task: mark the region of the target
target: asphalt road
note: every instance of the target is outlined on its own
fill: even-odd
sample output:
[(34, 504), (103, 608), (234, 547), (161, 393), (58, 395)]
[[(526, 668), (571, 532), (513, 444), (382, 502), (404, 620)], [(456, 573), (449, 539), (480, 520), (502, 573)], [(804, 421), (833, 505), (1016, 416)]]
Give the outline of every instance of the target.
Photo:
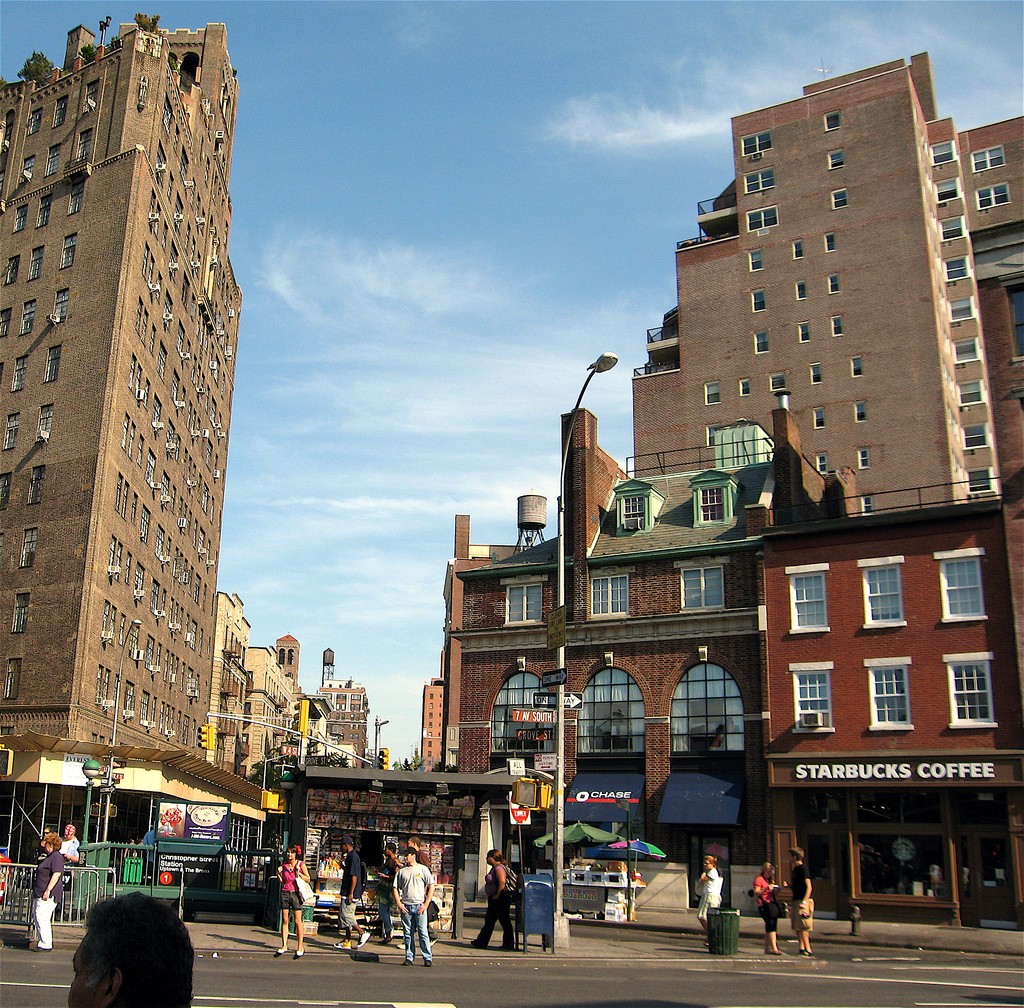
[[(901, 954), (873, 948), (829, 950), (808, 960), (791, 953), (775, 959), (757, 956), (711, 957), (672, 938), (654, 935), (609, 942), (602, 957), (487, 954), (445, 959), (444, 946), (439, 944), (434, 968), (401, 967), (401, 956), (391, 951), (380, 963), (358, 963), (339, 953), (309, 951), (301, 961), (248, 952), (205, 955), (196, 962), (194, 1008), (355, 1008), (391, 1006), (402, 1008), (716, 1008), (1024, 1008), (1024, 977), (1019, 963), (1005, 956), (925, 952)], [(71, 950), (59, 948), (49, 955), (9, 948), (0, 950), (0, 1003), (6, 1008), (54, 1008), (65, 1004), (71, 976)]]

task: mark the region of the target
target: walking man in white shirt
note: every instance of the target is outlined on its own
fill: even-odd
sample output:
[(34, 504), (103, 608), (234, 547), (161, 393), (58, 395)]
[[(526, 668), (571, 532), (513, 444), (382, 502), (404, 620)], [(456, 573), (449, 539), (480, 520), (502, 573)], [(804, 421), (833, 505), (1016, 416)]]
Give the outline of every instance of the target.
[(397, 907), (401, 915), (404, 935), (405, 955), (403, 965), (411, 965), (415, 958), (415, 944), (417, 934), (421, 954), (426, 967), (432, 966), (432, 953), (428, 923), (428, 908), (433, 895), (435, 881), (432, 872), (417, 860), (417, 851), (409, 847), (402, 856), (403, 866), (396, 874), (393, 888)]

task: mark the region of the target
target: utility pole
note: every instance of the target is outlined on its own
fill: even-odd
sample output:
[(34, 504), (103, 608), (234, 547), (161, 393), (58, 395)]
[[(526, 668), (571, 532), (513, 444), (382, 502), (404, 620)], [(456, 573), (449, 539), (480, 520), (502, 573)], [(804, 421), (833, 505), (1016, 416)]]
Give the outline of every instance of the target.
[(389, 724), (390, 720), (382, 720), (376, 716), (374, 724), (374, 744), (372, 756), (375, 764), (380, 750), (380, 731), (383, 726)]

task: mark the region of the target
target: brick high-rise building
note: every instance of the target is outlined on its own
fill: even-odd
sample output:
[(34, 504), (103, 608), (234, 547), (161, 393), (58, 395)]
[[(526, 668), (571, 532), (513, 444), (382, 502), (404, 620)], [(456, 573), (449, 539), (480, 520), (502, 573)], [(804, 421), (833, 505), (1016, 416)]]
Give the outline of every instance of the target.
[(648, 335), (648, 362), (634, 377), (635, 448), (638, 468), (660, 466), (671, 449), (715, 440), (716, 429), (742, 415), (768, 427), (775, 391), (790, 389), (794, 415), (805, 433), (804, 447), (822, 471), (856, 468), (864, 510), (870, 510), (879, 493), (899, 487), (956, 484), (958, 497), (997, 490), (998, 465), (993, 444), (988, 367), (983, 342), (972, 233), (1021, 221), (1020, 121), (959, 134), (951, 120), (938, 118), (929, 57), (923, 54), (808, 85), (800, 98), (736, 117), (732, 122), (735, 177), (720, 195), (698, 205), (700, 237), (677, 243), (677, 304)]
[(231, 211), (229, 180), (238, 88), (222, 23), (191, 30), (149, 32), (127, 23), (116, 39), (93, 50), (94, 35), (81, 26), (69, 32), (65, 63), (41, 83), (17, 82), (0, 89), (0, 227), (3, 235), (0, 304), (0, 614), (12, 632), (3, 636), (0, 732), (37, 732), (104, 744), (117, 718), (119, 742), (145, 745), (168, 739), (192, 749), (209, 706), (217, 606), (216, 583), (241, 294), (228, 259)]

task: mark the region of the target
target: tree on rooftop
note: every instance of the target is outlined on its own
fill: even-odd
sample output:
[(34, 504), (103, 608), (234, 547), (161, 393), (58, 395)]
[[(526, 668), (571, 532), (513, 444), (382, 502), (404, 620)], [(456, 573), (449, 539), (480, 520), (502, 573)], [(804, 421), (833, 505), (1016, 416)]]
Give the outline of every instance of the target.
[(39, 85), (49, 81), (54, 65), (43, 53), (34, 51), (31, 56), (27, 59), (19, 72), (19, 77), (26, 81), (31, 81)]
[(160, 18), (160, 14), (152, 15), (145, 15), (141, 13), (137, 13), (134, 19), (136, 24), (144, 31), (154, 33), (158, 32), (158, 25)]

